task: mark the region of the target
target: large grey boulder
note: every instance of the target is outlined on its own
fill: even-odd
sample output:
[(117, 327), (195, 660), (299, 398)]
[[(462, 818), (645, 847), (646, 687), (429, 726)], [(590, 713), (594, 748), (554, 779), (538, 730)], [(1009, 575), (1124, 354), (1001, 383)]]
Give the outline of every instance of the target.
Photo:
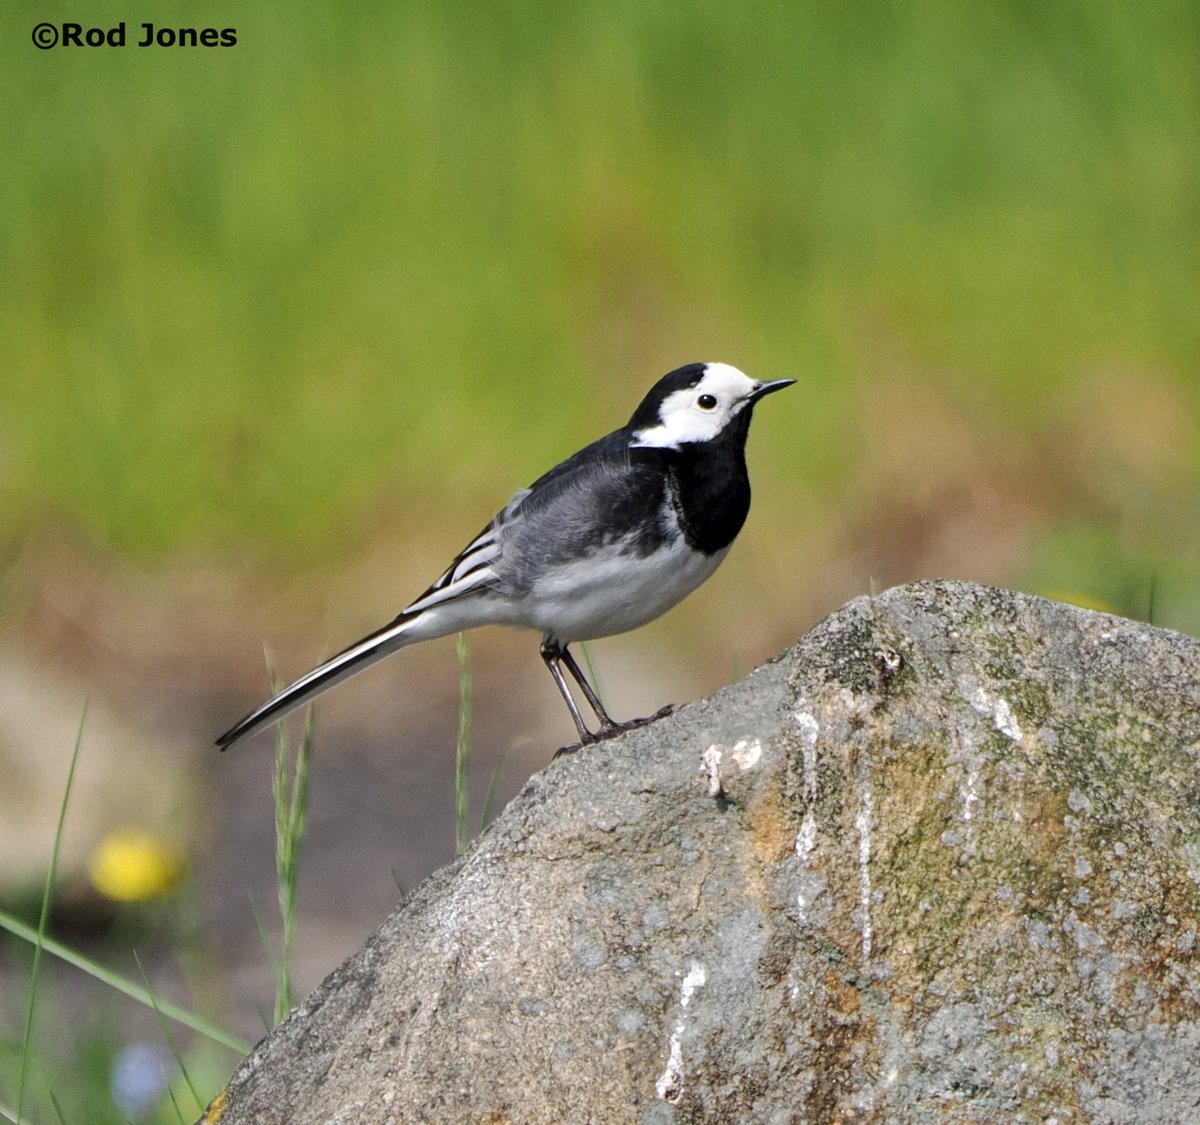
[(467, 854), (426, 882), (243, 1063), (208, 1116), (222, 1123), (479, 1122), (1200, 1122), (1200, 642), (1168, 631), (1007, 591), (931, 581), (855, 600), (743, 682), (641, 730), (555, 761), (539, 772)]

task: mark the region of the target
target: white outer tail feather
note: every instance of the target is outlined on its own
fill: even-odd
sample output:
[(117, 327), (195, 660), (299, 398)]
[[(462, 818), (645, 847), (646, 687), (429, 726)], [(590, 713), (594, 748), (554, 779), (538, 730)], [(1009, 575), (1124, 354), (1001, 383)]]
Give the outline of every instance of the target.
[(394, 622), (381, 628), (315, 668), (265, 702), (219, 738), (216, 743), (223, 749), (253, 734), (316, 698), (320, 694), (404, 647), (482, 624), (493, 617), (472, 594), (489, 586), (496, 579), (491, 563), (499, 555), (498, 533), (490, 524), (463, 552), (423, 596), (412, 602)]
[(416, 616), (405, 617), (367, 637), (305, 674), (248, 715), (219, 739), (218, 744), (223, 749), (277, 721), (316, 698), (327, 690), (401, 649), (415, 643), (447, 635), (470, 625), (462, 620), (462, 614), (440, 612), (435, 604)]

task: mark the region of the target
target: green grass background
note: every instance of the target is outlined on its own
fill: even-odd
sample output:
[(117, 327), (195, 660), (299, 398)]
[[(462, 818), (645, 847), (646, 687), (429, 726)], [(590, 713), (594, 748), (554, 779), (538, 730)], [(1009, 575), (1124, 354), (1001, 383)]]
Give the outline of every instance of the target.
[[(1145, 385), (1193, 420), (1200, 402), (1200, 68), (1200, 8), (1185, 2), (905, 3), (612, 3), (181, 5), (89, 5), (84, 21), (142, 20), (237, 27), (236, 48), (35, 51), (28, 31), (50, 12), (26, 3), (4, 19), (0, 272), (0, 535), (10, 547), (47, 520), (76, 529), (119, 557), (259, 553), (283, 568), (308, 566), (331, 534), (367, 535), (375, 517), (431, 493), (491, 505), (576, 445), (622, 419), (657, 373), (694, 358), (723, 358), (764, 377), (799, 376), (787, 423), (765, 427), (755, 465), (764, 498), (783, 483), (835, 498), (856, 476), (855, 418), (897, 356), (984, 435), (1034, 452), (1058, 440), (1062, 413), (1101, 371), (1127, 371), (1131, 413)], [(1179, 512), (1195, 518), (1200, 445), (1194, 421), (1170, 432), (1170, 473), (1134, 482), (1162, 492), (1124, 550), (1187, 559), (1198, 545)], [(1051, 533), (1049, 581), (1088, 583), (1089, 559), (1070, 562), (1074, 539), (1112, 533), (1112, 509), (1129, 500), (1114, 485), (1070, 512), (1066, 548)], [(849, 513), (833, 501), (812, 517), (836, 521)]]

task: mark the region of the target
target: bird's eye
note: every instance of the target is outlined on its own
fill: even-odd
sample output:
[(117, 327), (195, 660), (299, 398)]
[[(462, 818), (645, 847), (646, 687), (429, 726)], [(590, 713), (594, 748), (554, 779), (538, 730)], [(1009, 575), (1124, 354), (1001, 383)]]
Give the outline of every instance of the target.
[(697, 401), (697, 405), (704, 410), (713, 410), (717, 405), (717, 398), (711, 394), (702, 394)]

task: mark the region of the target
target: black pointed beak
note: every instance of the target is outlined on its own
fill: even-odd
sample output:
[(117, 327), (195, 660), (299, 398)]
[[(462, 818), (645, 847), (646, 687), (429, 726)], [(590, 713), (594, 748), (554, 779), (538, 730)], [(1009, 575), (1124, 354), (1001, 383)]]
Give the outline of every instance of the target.
[(753, 403), (771, 393), (781, 390), (794, 384), (796, 379), (784, 379), (774, 381), (758, 383), (748, 396), (748, 400)]

